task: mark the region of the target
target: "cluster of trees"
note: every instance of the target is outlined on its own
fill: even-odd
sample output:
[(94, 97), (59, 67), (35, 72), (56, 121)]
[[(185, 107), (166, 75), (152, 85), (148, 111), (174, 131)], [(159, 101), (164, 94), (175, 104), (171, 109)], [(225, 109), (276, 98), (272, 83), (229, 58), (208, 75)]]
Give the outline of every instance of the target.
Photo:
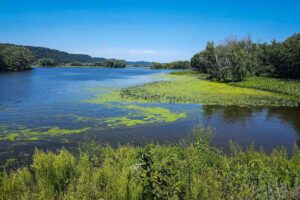
[(38, 65), (41, 66), (57, 66), (58, 64), (54, 59), (50, 58), (41, 58), (43, 59), (39, 59), (37, 62)]
[(300, 34), (296, 34), (281, 42), (277, 42), (274, 40), (271, 44), (265, 43), (255, 43), (249, 38), (243, 40), (227, 39), (224, 44), (216, 45), (212, 42), (208, 42), (205, 50), (194, 55), (191, 60), (191, 67), (200, 71), (201, 72), (210, 74), (211, 77), (221, 81), (241, 81), (247, 76), (267, 75), (285, 78), (300, 78)]
[(26, 70), (30, 69), (30, 67), (34, 60), (34, 56), (33, 55), (28, 49), (21, 47), (14, 46), (0, 45), (0, 71), (19, 71)]
[(151, 69), (187, 69), (191, 67), (190, 62), (188, 61), (176, 61), (168, 63), (163, 63), (153, 62), (150, 66)]
[(93, 65), (96, 66), (102, 66), (112, 68), (125, 68), (127, 64), (126, 65), (126, 61), (122, 60), (121, 60), (109, 59), (111, 60), (106, 60), (99, 62), (97, 62)]

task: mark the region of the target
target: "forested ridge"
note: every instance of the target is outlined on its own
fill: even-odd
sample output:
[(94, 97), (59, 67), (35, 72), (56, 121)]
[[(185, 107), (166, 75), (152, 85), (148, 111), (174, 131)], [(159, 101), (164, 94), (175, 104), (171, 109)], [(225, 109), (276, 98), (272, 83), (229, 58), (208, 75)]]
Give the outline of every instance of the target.
[(10, 44), (0, 44), (0, 71), (20, 71), (29, 69), (33, 65), (50, 67), (51, 66), (66, 66), (64, 65), (73, 66), (99, 66), (115, 68), (122, 68), (128, 65), (135, 66), (149, 66), (149, 62), (142, 61), (134, 62), (128, 62), (124, 60), (113, 59), (109, 59), (98, 57), (93, 57), (89, 55), (81, 54), (74, 54), (66, 52), (48, 48), (42, 47), (26, 46)]
[(92, 57), (88, 55), (82, 54), (75, 54), (69, 53), (62, 51), (57, 50), (44, 47), (27, 46), (10, 44), (0, 44), (2, 46), (12, 46), (21, 48), (25, 48), (31, 51), (35, 58), (35, 60), (39, 60), (45, 58), (52, 59), (54, 60), (58, 63), (62, 63), (81, 62), (85, 63), (92, 62), (97, 62), (107, 60), (104, 58)]

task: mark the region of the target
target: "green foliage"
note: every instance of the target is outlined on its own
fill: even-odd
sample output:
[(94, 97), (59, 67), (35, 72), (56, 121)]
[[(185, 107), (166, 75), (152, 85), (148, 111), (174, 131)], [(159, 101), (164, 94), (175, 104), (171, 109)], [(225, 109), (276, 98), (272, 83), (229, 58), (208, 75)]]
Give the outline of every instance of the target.
[[(21, 50), (30, 53), (30, 65), (33, 61), (35, 65), (42, 66), (56, 66), (61, 65), (82, 66), (100, 66), (116, 68), (122, 68), (126, 67), (127, 63), (123, 60), (109, 59), (94, 57), (88, 55), (82, 54), (72, 54), (58, 50), (41, 47), (26, 46), (22, 46), (10, 44), (0, 44), (0, 71), (3, 71), (4, 65), (4, 58), (7, 60), (20, 60), (20, 55)], [(13, 69), (20, 67), (20, 66), (15, 63), (12, 63)], [(29, 56), (24, 53), (22, 55), (29, 59)], [(6, 49), (3, 55), (2, 53), (2, 49)], [(148, 64), (140, 61), (139, 63), (144, 64)], [(6, 53), (9, 49), (10, 53)], [(22, 67), (28, 67), (26, 66)]]
[(24, 47), (28, 49), (32, 52), (36, 59), (37, 60), (39, 60), (45, 58), (53, 59), (55, 62), (60, 63), (64, 63), (79, 62), (86, 63), (103, 60), (103, 58), (94, 58), (88, 55), (80, 54), (72, 54), (65, 52), (53, 49), (46, 48), (42, 47), (24, 46)]
[(126, 61), (120, 60), (111, 59), (109, 60), (105, 60), (101, 62), (97, 62), (93, 65), (98, 66), (102, 66), (112, 68), (122, 68), (126, 67)]
[(208, 73), (211, 77), (224, 82), (229, 81), (234, 82), (243, 80), (246, 76), (261, 75), (279, 76), (285, 78), (300, 78), (300, 34), (295, 34), (281, 43), (274, 41), (270, 44), (264, 43), (261, 44), (253, 42), (250, 38), (242, 40), (231, 39), (227, 40), (224, 44), (216, 45), (212, 42), (208, 42), (205, 50), (194, 55), (191, 59), (191, 67), (203, 73)]
[(37, 62), (38, 65), (40, 66), (44, 66), (48, 67), (53, 66), (57, 66), (58, 64), (54, 59), (48, 58), (41, 58), (43, 59), (39, 59)]
[(150, 66), (151, 69), (188, 69), (192, 66), (190, 66), (190, 62), (188, 61), (173, 61), (175, 62), (165, 63), (161, 63), (153, 62)]
[(266, 50), (265, 57), (266, 57), (265, 62), (269, 65), (273, 66), (274, 70), (274, 74), (277, 76), (287, 78), (295, 78), (299, 79), (300, 77), (300, 34), (296, 34), (292, 36), (291, 36), (281, 43), (274, 40), (271, 45), (268, 45), (268, 49)]
[(1, 184), (0, 195), (0, 199), (6, 200), (25, 199), (33, 199), (34, 195), (30, 192), (35, 189), (33, 176), (29, 169), (27, 167), (21, 168), (20, 168), (13, 172), (9, 173), (5, 173), (1, 181), (1, 179), (0, 178)]
[(233, 85), (248, 88), (252, 88), (262, 90), (290, 95), (293, 96), (300, 98), (300, 82), (298, 81), (289, 80), (273, 78), (261, 77), (247, 77), (245, 81), (232, 83), (230, 84)]
[(0, 71), (19, 71), (31, 69), (30, 68), (34, 58), (32, 54), (28, 49), (21, 47), (12, 46), (0, 45)]
[(34, 176), (36, 180), (36, 187), (39, 192), (39, 196), (43, 199), (49, 199), (53, 198), (53, 199), (57, 198), (61, 196), (63, 191), (65, 191), (74, 176), (75, 172), (75, 160), (74, 156), (69, 153), (68, 151), (64, 150), (60, 150), (58, 154), (56, 155), (51, 152), (47, 153), (37, 150), (36, 151), (33, 160), (32, 169), (35, 171)]
[(225, 44), (221, 45), (215, 46), (213, 42), (208, 42), (205, 50), (199, 53), (192, 57), (191, 62), (192, 67), (197, 70), (201, 72), (210, 74), (214, 78), (220, 81), (239, 81), (243, 80), (246, 75), (253, 75), (256, 71), (257, 66), (258, 68), (258, 60), (256, 54), (257, 45), (249, 39), (238, 41), (234, 39), (228, 39)]
[(75, 155), (63, 149), (55, 153), (36, 150), (33, 159), (33, 164), (29, 167), (25, 167), (9, 172), (4, 172), (0, 180), (0, 199), (107, 199), (217, 199), (299, 199), (300, 177), (300, 152), (296, 146), (291, 157), (287, 156), (285, 149), (276, 149), (268, 156), (262, 151), (256, 151), (253, 147), (243, 150), (237, 145), (231, 142), (231, 152), (227, 155), (209, 145), (214, 131), (198, 126), (191, 138), (187, 138), (178, 145), (150, 145), (143, 147), (137, 147), (125, 146), (114, 149), (108, 146), (104, 147), (92, 142), (83, 144)]

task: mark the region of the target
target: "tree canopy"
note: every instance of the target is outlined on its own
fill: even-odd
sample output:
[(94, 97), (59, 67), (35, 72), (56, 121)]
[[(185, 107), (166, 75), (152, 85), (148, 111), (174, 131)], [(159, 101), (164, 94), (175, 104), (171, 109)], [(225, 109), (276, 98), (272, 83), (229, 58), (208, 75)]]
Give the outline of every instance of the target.
[(37, 61), (38, 65), (43, 66), (57, 66), (58, 63), (53, 59), (51, 58), (43, 58), (41, 59), (40, 59)]
[(0, 45), (0, 70), (3, 71), (18, 71), (30, 69), (30, 67), (34, 59), (34, 57), (32, 53), (28, 49), (21, 47)]
[(93, 65), (98, 66), (102, 66), (112, 68), (122, 68), (126, 67), (126, 61), (122, 60), (119, 60), (111, 59), (109, 60), (105, 60), (101, 62), (97, 62)]
[(249, 38), (241, 40), (233, 39), (227, 39), (224, 44), (216, 45), (212, 42), (208, 42), (206, 48), (202, 51), (194, 55), (191, 59), (191, 67), (201, 72), (210, 74), (211, 77), (221, 81), (242, 81), (246, 76), (263, 75), (277, 76), (284, 78), (300, 78), (300, 34), (295, 34), (281, 43), (274, 40), (271, 44), (265, 43), (255, 43)]
[(151, 69), (186, 69), (190, 68), (190, 62), (188, 61), (173, 61), (175, 62), (166, 63), (162, 63), (154, 62), (150, 65)]

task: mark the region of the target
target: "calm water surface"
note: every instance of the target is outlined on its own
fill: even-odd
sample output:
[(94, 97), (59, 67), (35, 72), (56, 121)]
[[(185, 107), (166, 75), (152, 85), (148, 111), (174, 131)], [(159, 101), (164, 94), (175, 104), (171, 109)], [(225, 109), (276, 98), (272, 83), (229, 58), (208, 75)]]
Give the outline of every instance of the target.
[(244, 146), (254, 143), (257, 147), (262, 146), (269, 153), (274, 147), (285, 146), (290, 153), (293, 143), (300, 145), (300, 108), (294, 108), (258, 107), (252, 108), (209, 106), (205, 106), (189, 104), (142, 104), (143, 107), (162, 107), (176, 113), (187, 113), (186, 117), (170, 123), (163, 123), (159, 122), (128, 127), (124, 126), (109, 127), (94, 120), (76, 121), (73, 116), (84, 116), (93, 119), (101, 117), (113, 117), (132, 114), (119, 107), (113, 107), (102, 104), (91, 104), (84, 101), (94, 98), (98, 95), (114, 88), (122, 88), (164, 79), (158, 75), (170, 72), (140, 68), (113, 69), (101, 68), (47, 68), (23, 72), (0, 74), (0, 139), (4, 134), (4, 129), (11, 131), (22, 129), (38, 130), (47, 127), (58, 127), (62, 129), (72, 129), (89, 128), (86, 134), (74, 134), (66, 135), (62, 138), (48, 138), (43, 140), (14, 142), (6, 140), (0, 140), (0, 161), (15, 155), (29, 155), (35, 147), (53, 149), (63, 146), (70, 148), (75, 146), (86, 138), (92, 138), (103, 143), (108, 143), (114, 146), (129, 143), (136, 145), (146, 144), (151, 141), (160, 142), (175, 142), (190, 133), (194, 125), (198, 123), (214, 127), (216, 131), (214, 145), (226, 150), (230, 139), (235, 141)]

